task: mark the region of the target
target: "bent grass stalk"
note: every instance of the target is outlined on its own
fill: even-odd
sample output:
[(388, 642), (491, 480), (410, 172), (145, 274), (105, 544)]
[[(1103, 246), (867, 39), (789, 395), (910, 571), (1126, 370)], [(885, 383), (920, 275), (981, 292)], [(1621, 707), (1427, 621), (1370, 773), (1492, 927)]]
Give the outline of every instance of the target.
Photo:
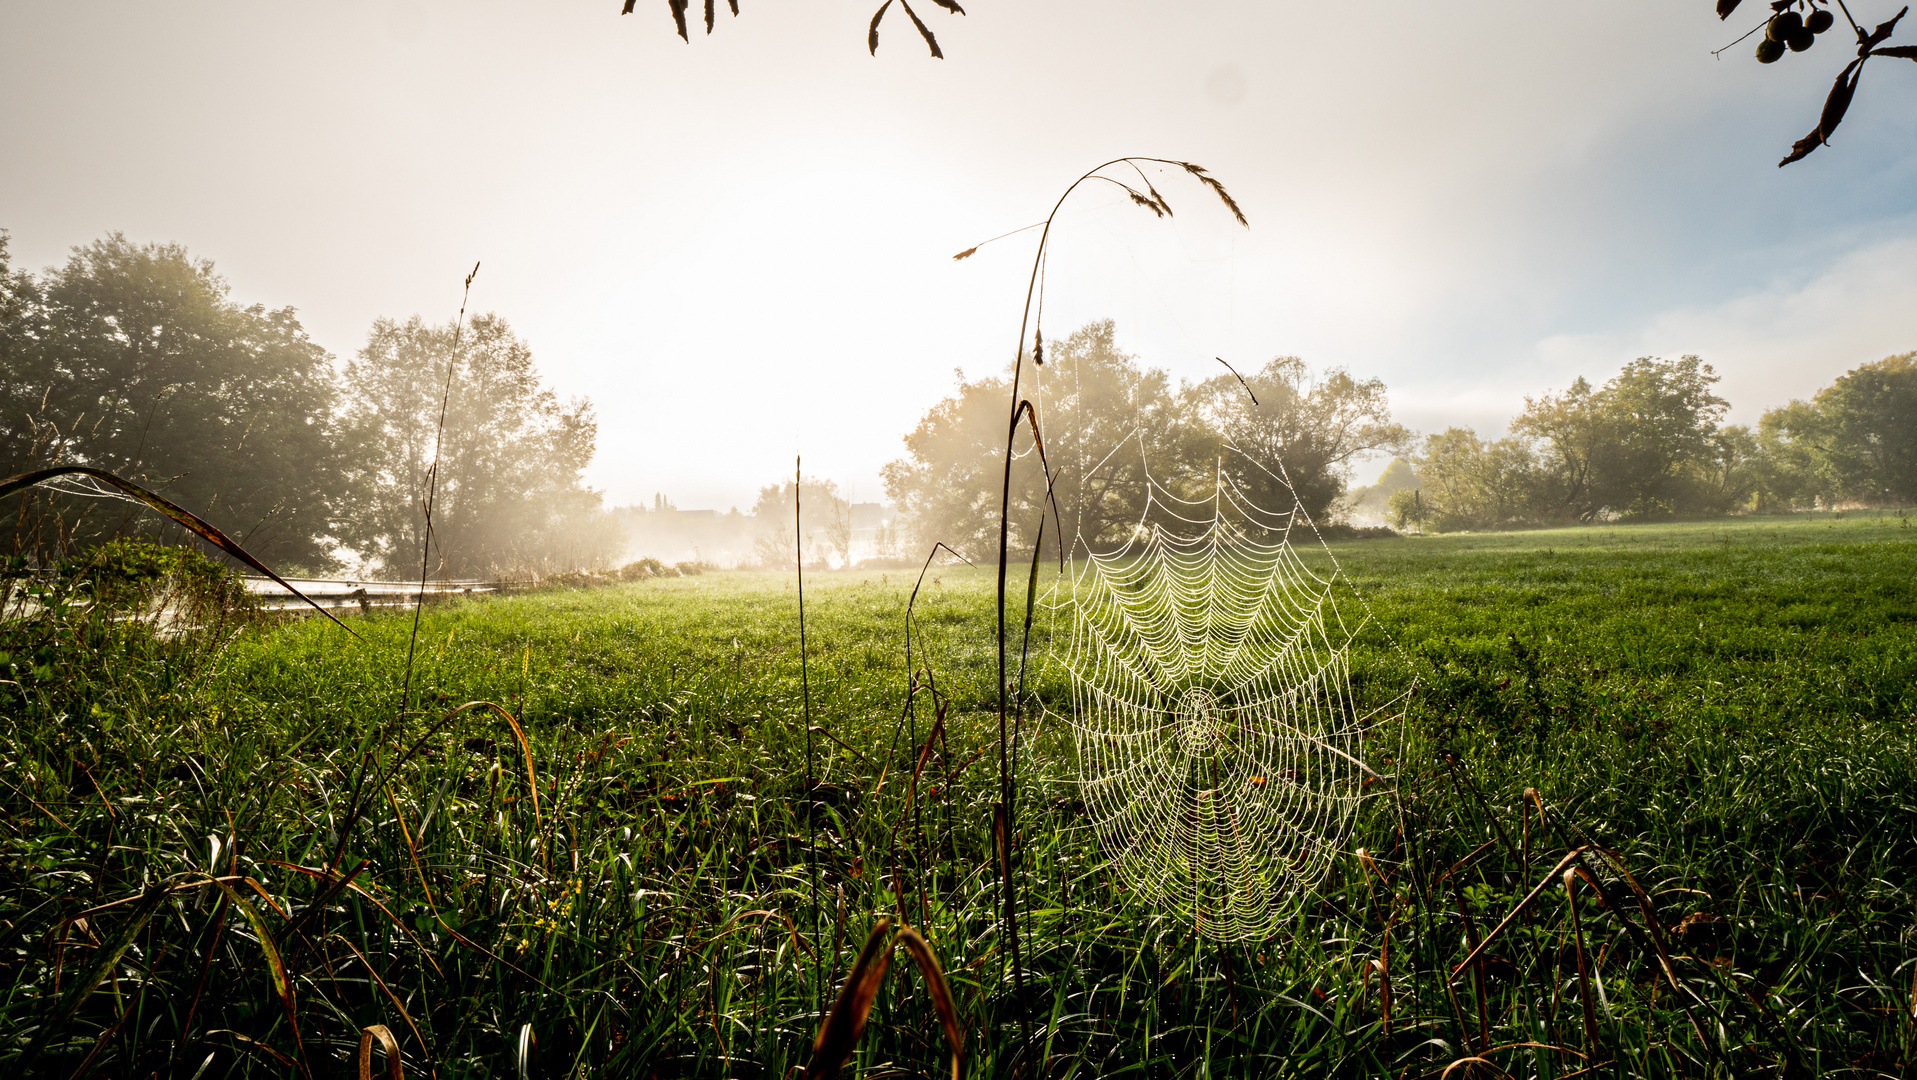
[[(1134, 203), (1152, 211), (1156, 217), (1172, 216), (1171, 207), (1143, 174), (1143, 163), (1178, 167), (1214, 192), (1241, 225), (1249, 225), (1239, 207), (1223, 186), (1202, 167), (1189, 162), (1136, 156), (1109, 160), (1081, 175), (1065, 189), (1044, 221), (1030, 273), (1014, 360), (1010, 411), (1004, 457), (999, 528), (996, 609), (998, 751), (1000, 802), (994, 816), (995, 836), (1002, 830), (1005, 874), (1001, 886), (1001, 919), (1019, 1019), (1021, 1055), (1029, 1052), (1030, 1034), (1017, 927), (1015, 889), (1009, 870), (1016, 833), (1015, 792), (1008, 751), (1008, 707), (1006, 613), (1011, 474), (1021, 414), (1030, 416), (1032, 434), (1045, 473), (1047, 494), (1057, 518), (1056, 500), (1051, 491), (1051, 470), (1045, 459), (1035, 406), (1020, 396), (1027, 331), (1033, 332), (1035, 342), (1042, 341), (1042, 328), (1032, 325), (1034, 303), (1041, 280), (1051, 232), (1059, 210), (1081, 185), (1098, 179), (1123, 189)], [(1138, 175), (1145, 192), (1103, 173), (1103, 169), (1127, 165)], [(1064, 541), (1059, 520), (1061, 560)], [(1034, 363), (1043, 364), (1035, 346)], [(976, 250), (977, 245), (957, 257), (961, 258)]]

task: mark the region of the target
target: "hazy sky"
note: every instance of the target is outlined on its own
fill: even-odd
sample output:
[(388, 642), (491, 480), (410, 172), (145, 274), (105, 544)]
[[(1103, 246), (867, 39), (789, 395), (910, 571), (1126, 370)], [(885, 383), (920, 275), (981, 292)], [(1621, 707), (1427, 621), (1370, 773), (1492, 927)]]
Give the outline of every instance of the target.
[[(752, 0), (688, 46), (673, 34), (665, 0), (619, 18), (619, 0), (166, 3), (0, 0), (0, 217), (20, 266), (39, 268), (113, 229), (139, 241), (176, 241), (215, 261), (242, 301), (296, 306), (313, 338), (343, 359), (379, 315), (451, 319), (465, 270), (482, 259), (472, 305), (510, 319), (559, 393), (592, 398), (602, 427), (590, 480), (618, 504), (664, 492), (683, 507), (750, 505), (756, 486), (787, 474), (794, 451), (862, 499), (881, 498), (877, 470), (960, 369), (981, 375), (1010, 358), (1035, 234), (1006, 239), (957, 264), (953, 252), (1040, 218), (1076, 174), (1111, 156), (1142, 154), (1199, 161), (1229, 185), (1252, 222), (1244, 231), (1184, 179), (1158, 182), (1179, 216), (1160, 223), (1108, 187), (1075, 200), (1055, 237), (1045, 326), (1053, 337), (1105, 315), (1143, 360), (1194, 379), (1284, 353), (1386, 379), (1398, 418), (1425, 431), (1459, 423), (1498, 432), (1527, 394), (1611, 374), (1632, 356), (1700, 353), (1719, 370), (1737, 421), (1816, 389), (1853, 365), (1917, 347), (1917, 64), (1876, 59), (1834, 144), (1781, 171), (1774, 163), (1809, 128), (1848, 51), (1836, 32), (1809, 52), (1763, 68), (1744, 45), (1711, 55), (1760, 18), (1756, 10), (1720, 25), (1707, 0), (1352, 3), (976, 0), (962, 19), (920, 3), (948, 58), (934, 61), (895, 9), (874, 60), (863, 42), (875, 0)], [(1887, 18), (1893, 4), (1853, 0), (1858, 18)]]

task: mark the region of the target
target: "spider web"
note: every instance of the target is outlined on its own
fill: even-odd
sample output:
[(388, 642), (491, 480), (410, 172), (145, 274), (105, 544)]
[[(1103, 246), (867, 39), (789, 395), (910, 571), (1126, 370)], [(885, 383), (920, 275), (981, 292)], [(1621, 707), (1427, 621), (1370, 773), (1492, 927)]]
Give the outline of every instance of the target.
[[(1061, 658), (1072, 679), (1071, 716), (1084, 803), (1110, 864), (1125, 885), (1217, 941), (1269, 938), (1324, 875), (1346, 839), (1372, 771), (1359, 759), (1370, 716), (1362, 715), (1350, 685), (1350, 644), (1364, 620), (1349, 626), (1333, 589), (1349, 585), (1300, 507), (1278, 514), (1255, 507), (1221, 470), (1210, 503), (1189, 504), (1153, 483), (1147, 511), (1123, 549), (1099, 555), (1078, 544), (1070, 572), (1069, 647)], [(1291, 541), (1297, 532), (1328, 565), (1315, 570)]]

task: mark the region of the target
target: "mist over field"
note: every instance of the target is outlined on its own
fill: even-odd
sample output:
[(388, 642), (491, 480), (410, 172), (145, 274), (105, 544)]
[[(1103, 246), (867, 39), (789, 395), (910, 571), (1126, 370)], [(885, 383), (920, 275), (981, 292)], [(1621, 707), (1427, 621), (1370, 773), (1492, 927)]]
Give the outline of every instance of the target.
[(379, 0), (301, 6), (207, 3), (0, 5), (0, 574), (0, 1069), (24, 1077), (752, 1078), (1388, 1077), (1392, 1080), (1917, 1077), (1917, 25), (1894, 0), (1360, 3), (915, 0)]

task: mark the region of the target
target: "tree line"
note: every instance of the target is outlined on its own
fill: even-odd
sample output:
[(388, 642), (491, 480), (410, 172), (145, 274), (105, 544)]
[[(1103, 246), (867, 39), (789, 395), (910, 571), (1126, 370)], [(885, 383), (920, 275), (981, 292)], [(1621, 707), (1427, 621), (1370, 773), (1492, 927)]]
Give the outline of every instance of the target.
[[(1181, 385), (1116, 346), (1114, 324), (1108, 320), (1089, 324), (1049, 350), (1027, 390), (1040, 414), (1046, 457), (1027, 450), (1014, 466), (1010, 516), (1015, 541), (1030, 550), (1047, 499), (1046, 468), (1065, 529), (1093, 550), (1114, 550), (1128, 541), (1140, 523), (1171, 512), (1162, 496), (1202, 502), (1223, 478), (1267, 511), (1303, 510), (1315, 523), (1337, 522), (1367, 502), (1398, 527), (1438, 531), (1769, 512), (1859, 503), (1907, 505), (1917, 498), (1917, 354), (1899, 355), (1854, 369), (1807, 402), (1795, 401), (1765, 413), (1756, 430), (1722, 422), (1729, 404), (1713, 391), (1720, 377), (1697, 356), (1635, 359), (1599, 388), (1581, 377), (1565, 390), (1529, 398), (1506, 436), (1489, 440), (1461, 426), (1421, 437), (1392, 420), (1385, 384), (1338, 368), (1316, 373), (1296, 357), (1278, 357), (1240, 379), (1235, 371)], [(887, 493), (911, 517), (920, 541), (942, 540), (972, 558), (994, 552), (1010, 391), (1008, 377), (961, 378), (955, 393), (932, 407), (905, 440), (907, 453), (883, 470)], [(1348, 491), (1355, 462), (1377, 452), (1400, 455), (1372, 489)]]
[[(117, 232), (74, 251), (65, 264), (37, 274), (13, 268), (0, 234), (0, 477), (59, 464), (93, 465), (143, 484), (203, 516), (273, 566), (311, 575), (346, 570), (403, 577), (419, 572), (428, 470), (439, 460), (429, 568), (452, 578), (570, 568), (616, 556), (623, 538), (581, 476), (594, 451), (597, 421), (587, 400), (562, 401), (542, 385), (530, 349), (497, 314), (476, 315), (461, 330), (455, 359), (453, 324), (378, 319), (361, 350), (342, 364), (309, 338), (292, 309), (239, 304), (212, 264), (175, 244), (135, 244)], [(4, 508), (9, 550), (44, 562), (120, 534), (165, 536), (172, 526), (95, 492), (42, 488)]]
[(1648, 520), (1859, 505), (1908, 506), (1917, 500), (1917, 353), (1906, 353), (1856, 367), (1807, 401), (1795, 400), (1764, 412), (1756, 429), (1722, 422), (1729, 404), (1712, 390), (1720, 377), (1698, 357), (1634, 359), (1600, 388), (1581, 378), (1564, 391), (1528, 398), (1506, 437), (1488, 441), (1466, 427), (1429, 435), (1408, 462), (1411, 471), (1393, 478), (1387, 517), (1396, 525), (1434, 531), (1505, 528), (1609, 520)]

